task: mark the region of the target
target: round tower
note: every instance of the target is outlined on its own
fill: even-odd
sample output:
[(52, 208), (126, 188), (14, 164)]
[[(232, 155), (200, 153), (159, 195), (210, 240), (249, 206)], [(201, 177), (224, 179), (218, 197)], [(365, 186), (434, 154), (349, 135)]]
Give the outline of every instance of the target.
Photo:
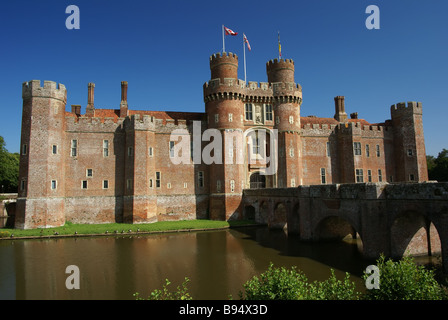
[(294, 64), (293, 60), (289, 59), (275, 59), (268, 62), (266, 68), (267, 70), (268, 82), (273, 83), (278, 82), (282, 82), (286, 83), (289, 82), (294, 83)]
[(278, 158), (277, 183), (277, 187), (294, 187), (301, 184), (302, 168), (300, 157), (301, 153), (301, 141), (300, 134), (301, 130), (300, 113), (300, 106), (302, 102), (302, 90), (300, 85), (294, 82), (294, 61), (289, 59), (281, 60), (274, 59), (268, 62), (266, 66), (268, 81), (272, 87), (273, 93), (274, 129), (278, 129)]
[[(218, 129), (210, 132), (219, 133), (221, 153), (217, 159), (217, 150), (213, 150), (214, 160), (209, 166), (210, 188), (210, 219), (224, 220), (241, 217), (241, 201), (244, 176), (244, 167), (241, 159), (244, 127), (244, 109), (245, 87), (244, 82), (238, 80), (238, 56), (232, 53), (220, 53), (210, 56), (211, 80), (204, 84), (204, 99), (208, 122), (208, 129)], [(209, 149), (204, 149), (203, 157), (208, 156)]]
[(225, 78), (234, 79), (238, 79), (238, 58), (236, 54), (223, 52), (222, 54), (218, 53), (211, 56), (210, 58), (211, 80), (220, 78), (223, 83)]

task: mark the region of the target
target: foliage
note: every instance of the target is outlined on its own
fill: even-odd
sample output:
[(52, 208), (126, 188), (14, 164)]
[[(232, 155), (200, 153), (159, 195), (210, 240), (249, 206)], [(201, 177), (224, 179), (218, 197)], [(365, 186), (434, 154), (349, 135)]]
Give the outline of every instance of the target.
[(293, 267), (289, 270), (283, 267), (277, 268), (271, 263), (267, 271), (263, 273), (259, 276), (255, 276), (243, 285), (244, 291), (239, 293), (240, 299), (251, 300), (350, 300), (359, 298), (359, 293), (355, 291), (355, 283), (349, 280), (350, 276), (347, 272), (344, 281), (337, 280), (333, 270), (331, 270), (331, 275), (329, 279), (321, 282), (317, 281), (310, 284), (306, 276), (300, 271)]
[(184, 281), (181, 286), (178, 286), (176, 291), (170, 292), (167, 287), (172, 283), (166, 278), (166, 282), (162, 289), (156, 289), (150, 293), (149, 297), (146, 299), (141, 298), (139, 293), (135, 293), (136, 300), (192, 300), (192, 298), (188, 291), (187, 285), (189, 281), (190, 281), (188, 277), (185, 277)]
[(441, 182), (443, 181), (444, 182), (448, 181), (448, 151), (447, 149), (443, 149), (438, 155), (436, 159), (434, 156), (427, 156), (427, 162), (429, 179), (432, 180), (436, 180)]
[(6, 144), (3, 137), (0, 136), (0, 192), (9, 193), (16, 193), (18, 188), (19, 162), (20, 157), (18, 153), (9, 153), (6, 148)]
[(10, 232), (6, 231), (0, 231), (0, 238), (9, 237), (10, 237), (11, 233), (10, 235)]
[(338, 280), (335, 275), (333, 269), (331, 269), (331, 274), (330, 278), (324, 281), (315, 281), (310, 287), (308, 299), (313, 300), (356, 300), (360, 298), (360, 293), (355, 290), (355, 283), (350, 280), (350, 274), (346, 272), (344, 280)]
[[(383, 255), (377, 260), (377, 264), (380, 274), (380, 282), (379, 289), (375, 289), (367, 290), (365, 297), (366, 299), (381, 300), (440, 300), (446, 298), (444, 290), (435, 279), (433, 270), (429, 270), (424, 267), (415, 263), (412, 257), (406, 256), (397, 262), (390, 259), (386, 260)], [(364, 279), (367, 279), (368, 275), (364, 273)]]

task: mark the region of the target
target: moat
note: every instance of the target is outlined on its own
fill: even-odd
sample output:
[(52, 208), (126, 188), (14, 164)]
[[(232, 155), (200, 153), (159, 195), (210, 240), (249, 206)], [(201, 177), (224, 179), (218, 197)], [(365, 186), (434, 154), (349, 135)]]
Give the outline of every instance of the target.
[[(348, 271), (351, 275), (351, 279), (356, 282), (358, 289), (363, 290), (364, 283), (361, 278), (364, 269), (373, 262), (364, 260), (358, 250), (359, 243), (345, 241), (334, 243), (301, 243), (293, 236), (288, 236), (282, 231), (273, 231), (263, 227), (247, 227), (227, 230), (140, 236), (76, 238), (39, 240), (17, 240), (0, 242), (0, 299), (53, 299), (134, 299), (133, 293), (139, 292), (141, 297), (146, 298), (153, 289), (161, 288), (167, 278), (173, 283), (169, 288), (174, 290), (187, 276), (191, 280), (188, 285), (189, 290), (194, 299), (228, 299), (230, 294), (236, 300), (243, 284), (253, 276), (266, 270), (271, 261), (277, 266), (289, 267), (295, 265), (306, 274), (310, 281), (327, 279), (330, 274), (330, 268), (334, 268), (339, 279)], [(68, 275), (64, 272), (69, 265), (79, 266), (80, 276), (80, 289), (67, 290), (65, 283)]]

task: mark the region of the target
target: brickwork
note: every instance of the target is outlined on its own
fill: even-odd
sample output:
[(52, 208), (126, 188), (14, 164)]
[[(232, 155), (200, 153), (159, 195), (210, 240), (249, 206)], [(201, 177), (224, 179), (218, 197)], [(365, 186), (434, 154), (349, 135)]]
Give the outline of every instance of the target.
[[(295, 187), (302, 185), (391, 181), (427, 181), (421, 103), (413, 102), (391, 106), (391, 119), (379, 124), (373, 124), (358, 118), (355, 112), (349, 120), (346, 111), (345, 98), (341, 96), (334, 97), (335, 113), (333, 118), (321, 118), (301, 115), (302, 88), (295, 80), (295, 65), (293, 60), (272, 60), (266, 63), (267, 82), (246, 82), (238, 79), (238, 57), (232, 53), (223, 53), (210, 56), (210, 80), (203, 84), (205, 112), (200, 113), (133, 110), (128, 107), (128, 82), (121, 81), (121, 98), (115, 109), (97, 109), (94, 103), (95, 83), (87, 84), (87, 103), (84, 114), (81, 105), (71, 105), (71, 112), (66, 112), (66, 88), (53, 82), (33, 80), (23, 84), (23, 101), (19, 193), (17, 203), (16, 228), (33, 228), (60, 225), (67, 221), (86, 223), (126, 222), (139, 223), (166, 220), (205, 218), (220, 219), (240, 219), (246, 217), (242, 201), (243, 190), (256, 187)], [(173, 146), (169, 141), (174, 130), (183, 130), (188, 145), (199, 146), (200, 162), (191, 157), (189, 163), (176, 164), (172, 162)], [(209, 129), (216, 129), (221, 138), (219, 146), (222, 154), (210, 146), (215, 139), (208, 136)], [(219, 161), (209, 163), (203, 159), (208, 155)], [(235, 142), (232, 149), (227, 148), (229, 140)], [(267, 140), (261, 138), (266, 131)], [(275, 173), (268, 170), (276, 167)]]

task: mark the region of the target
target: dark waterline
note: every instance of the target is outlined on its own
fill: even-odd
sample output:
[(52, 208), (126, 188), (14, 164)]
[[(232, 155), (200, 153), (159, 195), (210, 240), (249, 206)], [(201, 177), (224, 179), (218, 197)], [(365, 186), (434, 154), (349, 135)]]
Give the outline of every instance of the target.
[[(310, 281), (327, 279), (330, 275), (330, 268), (334, 269), (337, 277), (341, 280), (348, 271), (359, 290), (363, 290), (364, 283), (361, 278), (364, 269), (373, 262), (364, 260), (359, 252), (357, 242), (346, 242), (313, 244), (299, 242), (297, 237), (291, 235), (287, 236), (283, 231), (271, 231), (266, 228), (251, 227), (217, 231), (198, 232), (140, 236), (79, 238), (42, 240), (17, 240), (0, 242), (0, 299), (90, 299), (135, 299), (133, 294), (137, 292), (145, 299), (153, 289), (160, 289), (168, 278), (171, 282), (173, 291), (187, 276), (191, 280), (188, 285), (189, 291), (194, 299), (228, 299), (230, 294), (236, 300), (243, 284), (253, 276), (264, 272), (272, 261), (277, 266), (295, 266), (304, 272)], [(67, 290), (65, 283), (68, 276), (65, 272), (68, 265), (77, 265), (80, 271), (80, 289)]]

